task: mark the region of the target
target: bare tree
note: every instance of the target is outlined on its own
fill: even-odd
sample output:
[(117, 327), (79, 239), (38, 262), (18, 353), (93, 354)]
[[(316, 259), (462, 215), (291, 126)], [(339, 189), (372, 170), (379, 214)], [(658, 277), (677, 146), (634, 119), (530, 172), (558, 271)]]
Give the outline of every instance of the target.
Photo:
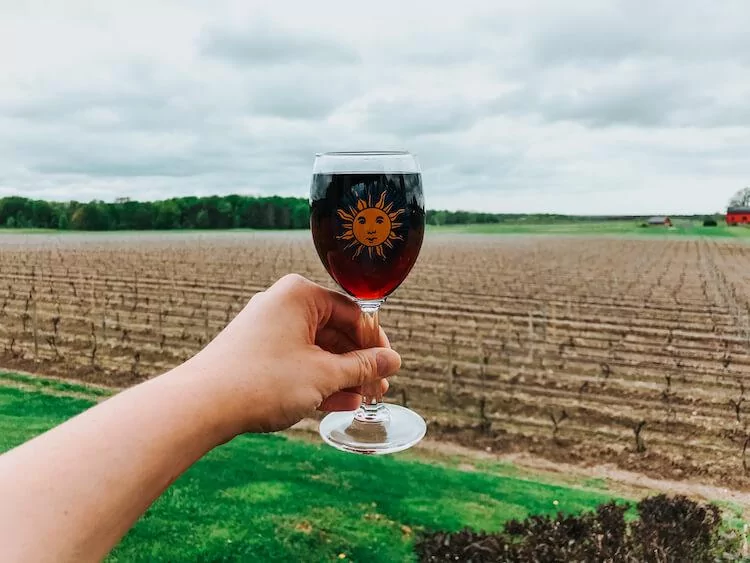
[(750, 185), (740, 190), (735, 193), (730, 200), (729, 205), (731, 207), (750, 207)]

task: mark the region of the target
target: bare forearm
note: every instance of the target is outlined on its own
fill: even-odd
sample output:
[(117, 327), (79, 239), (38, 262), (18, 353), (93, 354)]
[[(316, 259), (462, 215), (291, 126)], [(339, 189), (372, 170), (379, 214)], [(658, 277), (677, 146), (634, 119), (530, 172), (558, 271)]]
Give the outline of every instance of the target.
[(0, 560), (76, 561), (101, 559), (155, 499), (190, 465), (225, 438), (206, 397), (207, 390), (193, 371), (182, 367), (159, 378), (133, 388), (120, 394), (0, 458)]
[(353, 390), (396, 373), (401, 362), (383, 334), (381, 347), (362, 349), (350, 337), (360, 329), (361, 309), (348, 298), (292, 274), (252, 298), (240, 314), (200, 353), (172, 372), (128, 390), (0, 458), (0, 561), (84, 561), (101, 559), (168, 485), (208, 450), (242, 432), (276, 431), (293, 425), (312, 410), (324, 405), (335, 410), (353, 410), (362, 399)]

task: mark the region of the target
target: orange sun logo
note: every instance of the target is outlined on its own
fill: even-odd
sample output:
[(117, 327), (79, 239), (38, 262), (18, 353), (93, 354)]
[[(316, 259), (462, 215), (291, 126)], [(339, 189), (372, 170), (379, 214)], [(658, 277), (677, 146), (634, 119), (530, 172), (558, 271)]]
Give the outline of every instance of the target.
[(356, 208), (351, 208), (347, 211), (339, 208), (338, 215), (344, 221), (343, 225), (344, 233), (336, 238), (342, 240), (351, 241), (345, 249), (356, 248), (353, 258), (357, 257), (366, 247), (372, 259), (373, 251), (380, 257), (385, 259), (384, 246), (392, 250), (394, 240), (404, 240), (401, 236), (397, 235), (395, 230), (402, 226), (402, 223), (396, 223), (397, 218), (404, 212), (403, 208), (392, 212), (393, 203), (385, 204), (386, 193), (384, 192), (376, 204), (372, 206), (372, 201), (357, 200)]

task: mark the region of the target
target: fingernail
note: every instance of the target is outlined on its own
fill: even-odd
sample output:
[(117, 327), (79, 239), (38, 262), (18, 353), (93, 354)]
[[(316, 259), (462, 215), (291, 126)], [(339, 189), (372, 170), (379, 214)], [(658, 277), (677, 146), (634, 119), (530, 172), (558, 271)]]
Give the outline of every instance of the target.
[(387, 377), (394, 374), (399, 369), (401, 361), (400, 360), (400, 356), (395, 352), (391, 350), (379, 350), (376, 355), (376, 361), (379, 377)]

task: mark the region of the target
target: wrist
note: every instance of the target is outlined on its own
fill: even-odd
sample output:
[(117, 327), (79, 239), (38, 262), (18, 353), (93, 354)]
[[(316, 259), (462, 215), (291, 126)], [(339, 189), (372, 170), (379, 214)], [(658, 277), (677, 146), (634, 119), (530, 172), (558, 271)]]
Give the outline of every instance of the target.
[(221, 383), (217, 377), (213, 377), (196, 362), (191, 359), (162, 376), (164, 380), (163, 384), (169, 388), (170, 396), (181, 403), (180, 408), (183, 412), (185, 417), (185, 423), (195, 427), (196, 436), (208, 450), (227, 442), (238, 434), (229, 414), (226, 402), (226, 390), (221, 388)]
[(264, 411), (269, 407), (267, 394), (268, 390), (262, 378), (255, 377), (264, 370), (254, 363), (255, 370), (245, 363), (240, 363), (234, 354), (228, 354), (225, 347), (209, 346), (190, 359), (173, 370), (177, 379), (197, 397), (201, 414), (206, 426), (217, 441), (215, 445), (225, 443), (242, 433), (267, 431), (262, 422), (270, 415)]

